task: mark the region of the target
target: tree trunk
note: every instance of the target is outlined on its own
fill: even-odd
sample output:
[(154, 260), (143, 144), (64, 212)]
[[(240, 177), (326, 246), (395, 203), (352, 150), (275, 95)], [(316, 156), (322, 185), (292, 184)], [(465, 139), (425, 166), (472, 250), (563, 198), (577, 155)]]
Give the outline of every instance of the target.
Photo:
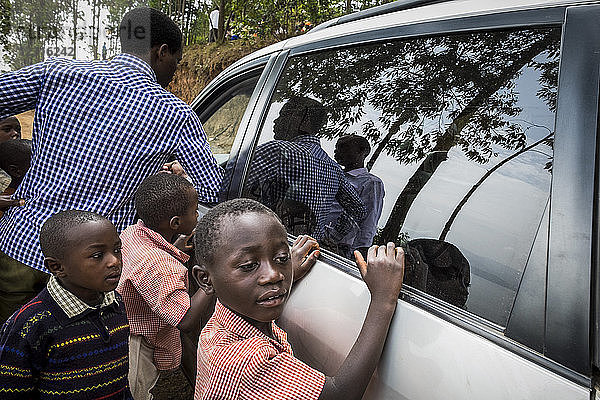
[(76, 59), (77, 53), (77, 33), (78, 11), (78, 0), (72, 0), (71, 3), (72, 7), (73, 25), (72, 29), (73, 29), (72, 33), (73, 35), (72, 39), (73, 51), (74, 59)]
[(218, 27), (217, 42), (222, 44), (224, 42), (225, 34), (224, 28), (225, 26), (225, 12), (226, 0), (219, 0), (219, 12)]

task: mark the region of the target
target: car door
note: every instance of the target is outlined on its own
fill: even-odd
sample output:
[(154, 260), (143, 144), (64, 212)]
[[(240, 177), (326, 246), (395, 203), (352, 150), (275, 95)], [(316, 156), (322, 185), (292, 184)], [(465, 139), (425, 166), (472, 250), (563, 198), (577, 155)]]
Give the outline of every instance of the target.
[[(392, 241), (413, 246), (412, 269), (418, 260), (427, 263), (426, 280), (407, 279), (393, 320), (382, 359), (364, 398), (380, 399), (510, 399), (515, 398), (590, 399), (592, 385), (591, 314), (594, 289), (591, 278), (596, 269), (593, 258), (594, 172), (597, 126), (599, 53), (598, 6), (530, 8), (456, 18), (436, 4), (441, 15), (424, 22), (391, 26), (392, 16), (356, 34), (333, 36), (290, 47), (271, 60), (272, 65), (249, 118), (235, 163), (227, 164), (232, 177), (223, 198), (251, 196), (263, 201), (264, 192), (247, 190), (248, 179), (259, 166), (252, 164), (256, 148), (274, 141), (274, 124), (291, 97), (307, 97), (327, 108), (328, 118), (315, 135), (321, 149), (332, 159), (338, 137), (355, 133), (368, 139), (372, 148), (365, 168), (385, 183), (383, 210), (373, 241), (374, 245)], [(298, 357), (327, 374), (335, 373), (356, 339), (369, 303), (369, 294), (353, 261), (336, 254), (336, 244), (326, 239), (326, 249), (313, 271), (296, 286), (281, 320)], [(288, 185), (275, 203), (302, 200), (302, 185)], [(462, 300), (447, 294), (458, 289), (455, 279), (468, 270), (468, 295)], [(442, 250), (432, 257), (425, 243), (449, 250), (460, 263), (440, 262)], [(315, 233), (314, 223), (306, 223), (306, 233)]]

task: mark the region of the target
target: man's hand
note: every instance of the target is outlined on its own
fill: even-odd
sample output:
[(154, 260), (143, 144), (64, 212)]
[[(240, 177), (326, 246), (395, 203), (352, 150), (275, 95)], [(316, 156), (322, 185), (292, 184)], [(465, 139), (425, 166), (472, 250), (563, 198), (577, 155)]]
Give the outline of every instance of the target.
[(164, 164), (161, 172), (171, 173), (177, 175), (187, 178), (187, 174), (186, 173), (179, 162), (176, 159), (175, 161), (167, 163)]
[(316, 240), (307, 235), (300, 235), (294, 242), (291, 249), (291, 255), (293, 270), (294, 281), (298, 280), (304, 276), (312, 268), (320, 254), (320, 247)]
[(0, 195), (0, 211), (4, 211), (8, 209), (9, 207), (18, 206), (24, 206), (25, 204), (25, 200), (23, 199), (12, 199), (11, 196), (7, 195)]

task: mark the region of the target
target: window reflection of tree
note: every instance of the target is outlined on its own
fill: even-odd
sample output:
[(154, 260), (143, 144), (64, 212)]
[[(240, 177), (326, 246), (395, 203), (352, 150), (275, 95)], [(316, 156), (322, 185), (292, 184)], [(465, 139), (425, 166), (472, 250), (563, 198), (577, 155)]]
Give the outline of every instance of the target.
[[(515, 92), (515, 83), (526, 66), (540, 71), (538, 98), (544, 101), (551, 112), (555, 109), (560, 28), (491, 32), (424, 38), (331, 51), (291, 60), (276, 94), (274, 101), (283, 101), (293, 95), (310, 95), (319, 99), (330, 111), (330, 124), (320, 132), (319, 136), (331, 139), (345, 134), (352, 125), (364, 119), (370, 108), (380, 114), (376, 121), (369, 119), (362, 124), (363, 135), (377, 145), (367, 164), (369, 171), (383, 152), (404, 164), (421, 163), (396, 200), (390, 216), (379, 236), (381, 242), (397, 239), (407, 214), (416, 196), (445, 159), (449, 150), (458, 145), (470, 161), (485, 164), (495, 155), (494, 146), (520, 153), (527, 147), (525, 130), (534, 123), (519, 121), (514, 118), (522, 111), (518, 104), (519, 93)], [(548, 136), (543, 142), (551, 145), (552, 139)], [(546, 169), (551, 171), (551, 159)]]

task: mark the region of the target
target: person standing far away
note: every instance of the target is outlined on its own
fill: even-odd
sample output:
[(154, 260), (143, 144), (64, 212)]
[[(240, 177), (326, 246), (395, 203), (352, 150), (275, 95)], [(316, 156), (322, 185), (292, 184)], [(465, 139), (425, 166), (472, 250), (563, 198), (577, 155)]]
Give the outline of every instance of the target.
[(219, 8), (218, 6), (210, 13), (209, 18), (209, 43), (216, 42), (218, 35), (218, 30), (219, 12)]
[[(157, 172), (171, 156), (177, 157), (196, 189), (201, 203), (216, 203), (222, 177), (222, 170), (214, 159), (198, 116), (190, 107), (165, 89), (171, 80), (182, 57), (182, 33), (175, 23), (164, 13), (146, 6), (127, 11), (120, 25), (120, 37), (122, 53), (107, 61), (86, 61), (56, 58), (0, 75), (0, 119), (35, 108), (32, 138), (32, 159), (30, 168), (13, 197), (25, 200), (25, 205), (9, 207), (0, 220), (0, 295), (14, 310), (24, 303), (11, 300), (14, 271), (42, 271), (47, 280), (48, 271), (44, 265), (39, 243), (39, 228), (49, 216), (66, 209), (77, 209), (95, 212), (109, 219), (119, 232), (135, 222), (134, 192), (144, 178)], [(27, 280), (33, 288), (37, 284), (37, 275)], [(11, 314), (2, 314), (0, 318), (3, 322)]]

